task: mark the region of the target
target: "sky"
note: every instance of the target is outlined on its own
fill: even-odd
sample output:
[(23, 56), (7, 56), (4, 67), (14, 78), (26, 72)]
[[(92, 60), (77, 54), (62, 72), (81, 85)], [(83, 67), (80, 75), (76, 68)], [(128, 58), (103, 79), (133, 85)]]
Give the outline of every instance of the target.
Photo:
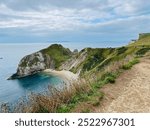
[(54, 42), (62, 42), (64, 41), (69, 42), (100, 43), (105, 43), (111, 45), (118, 45), (123, 44), (128, 42), (132, 39), (136, 39), (139, 33), (150, 32), (150, 0), (0, 0), (0, 43), (31, 43)]

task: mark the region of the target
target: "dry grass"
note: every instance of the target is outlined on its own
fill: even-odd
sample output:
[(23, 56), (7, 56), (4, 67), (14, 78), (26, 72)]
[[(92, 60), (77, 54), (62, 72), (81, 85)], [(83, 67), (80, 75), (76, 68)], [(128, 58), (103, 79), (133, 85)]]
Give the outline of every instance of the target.
[[(44, 95), (38, 94), (39, 95), (35, 94), (32, 93), (29, 97), (28, 103), (27, 101), (26, 104), (23, 100), (18, 103), (15, 107), (13, 111), (14, 112), (32, 113), (53, 113), (58, 112), (58, 109), (65, 104), (71, 104), (73, 97), (76, 97), (81, 95), (85, 93), (88, 93), (91, 89), (91, 87), (83, 80), (79, 82), (74, 84), (68, 88), (64, 88), (63, 90), (57, 90), (56, 88), (49, 86), (49, 90), (48, 94)], [(78, 100), (80, 100), (79, 98)], [(62, 111), (63, 113), (63, 110)]]
[[(46, 113), (65, 112), (73, 112), (73, 110), (78, 109), (78, 112), (86, 112), (89, 110), (83, 111), (86, 109), (84, 108), (75, 108), (78, 107), (78, 104), (86, 104), (83, 106), (89, 106), (96, 107), (100, 105), (100, 102), (103, 97), (103, 94), (97, 89), (100, 89), (100, 87), (93, 87), (93, 82), (94, 84), (102, 81), (102, 77), (107, 73), (109, 72), (113, 73), (118, 71), (123, 65), (134, 59), (134, 57), (133, 56), (129, 56), (124, 59), (125, 60), (114, 62), (104, 68), (103, 71), (99, 72), (98, 72), (91, 77), (88, 77), (88, 79), (82, 80), (75, 83), (70, 86), (68, 87), (70, 88), (64, 88), (63, 90), (59, 90), (51, 86), (48, 87), (49, 90), (46, 95), (36, 94), (33, 93), (28, 96), (28, 101), (20, 100), (11, 110), (8, 104), (3, 104), (3, 106), (1, 110), (1, 112), (11, 112), (34, 113)], [(105, 78), (104, 80), (104, 84), (102, 84), (102, 86), (110, 82), (105, 82)], [(107, 77), (106, 77), (107, 79), (109, 78)]]

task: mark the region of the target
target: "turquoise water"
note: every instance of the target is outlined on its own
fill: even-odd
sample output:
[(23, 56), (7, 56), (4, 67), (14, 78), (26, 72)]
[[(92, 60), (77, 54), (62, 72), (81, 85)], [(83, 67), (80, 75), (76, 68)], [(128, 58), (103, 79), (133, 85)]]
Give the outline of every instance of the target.
[[(62, 87), (62, 79), (61, 79), (58, 77), (41, 73), (28, 77), (22, 79), (16, 80), (7, 80), (8, 76), (9, 77), (16, 72), (17, 66), (19, 62), (24, 56), (40, 50), (47, 47), (51, 45), (52, 44), (28, 43), (20, 43), (22, 44), (16, 43), (18, 44), (10, 43), (11, 44), (6, 43), (4, 44), (0, 43), (0, 104), (4, 102), (12, 102), (16, 101), (21, 97), (26, 96), (29, 92), (41, 93), (46, 91), (48, 87), (48, 85), (58, 87)], [(63, 46), (72, 49), (70, 50), (78, 49), (80, 50), (86, 47), (105, 47), (104, 44), (80, 43), (75, 43), (66, 42), (62, 43)]]
[(30, 54), (44, 48), (50, 46), (47, 44), (0, 44), (0, 104), (3, 103), (12, 102), (16, 101), (20, 98), (24, 96), (25, 96), (31, 92), (37, 93), (41, 93), (45, 92), (48, 88), (48, 85), (57, 87), (61, 87), (62, 83), (62, 79), (58, 77), (50, 75), (43, 73), (39, 73), (35, 75), (30, 76), (25, 78), (14, 80), (7, 80), (7, 78), (16, 72), (17, 66), (21, 58), (28, 54)]

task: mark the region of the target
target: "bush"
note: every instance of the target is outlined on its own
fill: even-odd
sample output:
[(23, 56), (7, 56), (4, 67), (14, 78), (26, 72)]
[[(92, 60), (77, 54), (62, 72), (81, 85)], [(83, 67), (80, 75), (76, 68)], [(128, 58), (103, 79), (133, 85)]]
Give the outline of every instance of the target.
[(65, 113), (69, 112), (71, 108), (64, 104), (60, 106), (57, 110), (58, 113)]
[(133, 59), (133, 60), (126, 64), (122, 66), (122, 69), (127, 70), (132, 68), (132, 66), (140, 62), (139, 61), (138, 59)]
[(106, 78), (106, 82), (111, 83), (115, 83), (115, 77), (110, 76)]
[(139, 56), (143, 55), (149, 51), (150, 51), (150, 48), (143, 48), (139, 50), (136, 52), (136, 55), (141, 55)]
[(117, 55), (119, 55), (125, 53), (128, 48), (126, 47), (121, 47), (117, 49)]
[(102, 76), (102, 80), (103, 80), (105, 84), (108, 83), (115, 83), (115, 80), (118, 75), (116, 71), (116, 73), (111, 72), (113, 73), (107, 73)]
[(82, 110), (82, 113), (90, 113), (90, 109), (86, 108), (88, 109)]

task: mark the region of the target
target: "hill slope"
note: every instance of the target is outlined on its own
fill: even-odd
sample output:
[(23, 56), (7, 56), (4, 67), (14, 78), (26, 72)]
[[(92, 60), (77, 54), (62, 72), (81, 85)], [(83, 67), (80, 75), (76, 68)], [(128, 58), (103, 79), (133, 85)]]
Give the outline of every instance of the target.
[(47, 48), (34, 53), (26, 56), (22, 58), (18, 66), (17, 71), (16, 73), (12, 75), (9, 79), (13, 79), (20, 78), (37, 73), (46, 69), (50, 69), (48, 68), (54, 69), (58, 69), (58, 68), (62, 63), (70, 58), (73, 54), (68, 48), (65, 48), (61, 45), (57, 44), (53, 44)]
[(120, 61), (124, 59), (129, 56), (135, 57), (138, 56), (142, 56), (147, 52), (150, 50), (150, 34), (143, 34), (145, 35), (140, 35), (139, 40), (138, 39), (135, 43), (129, 44), (129, 45), (117, 48), (86, 48), (82, 50), (78, 53), (73, 53), (68, 49), (63, 47), (62, 45), (54, 44), (47, 48), (40, 51), (24, 57), (20, 62), (18, 66), (17, 73), (12, 76), (11, 78), (18, 78), (30, 75), (36, 73), (45, 69), (51, 68), (52, 69), (63, 70), (63, 69), (71, 71), (74, 73), (78, 73), (81, 77), (86, 77), (90, 76), (91, 77), (100, 72), (109, 65), (115, 62)]
[(100, 107), (96, 108), (95, 112), (150, 112), (150, 77), (150, 56), (149, 58), (145, 58), (141, 60), (141, 62), (133, 67), (132, 69), (125, 72), (117, 79), (115, 84), (109, 84), (104, 86), (101, 90), (105, 95), (104, 99), (102, 100), (101, 105)]
[(129, 56), (135, 57), (138, 56), (142, 56), (149, 51), (150, 51), (150, 34), (146, 34), (139, 37), (139, 41), (138, 39), (135, 43), (129, 45), (117, 48), (86, 48), (82, 50), (81, 51), (76, 58), (77, 59), (84, 53), (85, 56), (83, 61), (78, 64), (79, 65), (73, 66), (69, 70), (75, 73), (81, 72), (80, 73), (80, 75), (85, 77), (86, 76), (93, 75), (98, 72), (103, 70), (107, 66), (114, 62), (120, 61), (124, 59)]

